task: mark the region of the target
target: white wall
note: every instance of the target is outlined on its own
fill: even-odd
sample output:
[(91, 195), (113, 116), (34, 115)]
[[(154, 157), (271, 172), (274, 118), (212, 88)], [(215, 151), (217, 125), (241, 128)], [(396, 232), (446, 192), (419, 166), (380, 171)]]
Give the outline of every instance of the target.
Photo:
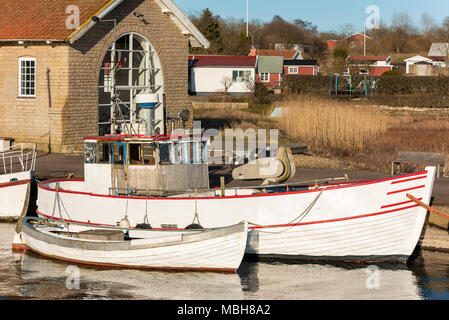
[[(251, 71), (251, 78), (254, 84), (255, 74), (255, 67), (241, 68), (242, 67), (236, 68), (228, 67), (224, 68), (216, 67), (202, 67), (200, 68), (191, 68), (191, 72), (190, 91), (198, 94), (205, 93), (212, 93), (220, 91), (224, 91), (224, 87), (222, 83), (221, 83), (224, 77), (228, 77), (232, 80), (233, 71)], [(245, 82), (234, 82), (230, 88), (228, 92), (231, 93), (247, 93), (251, 91), (247, 87)]]

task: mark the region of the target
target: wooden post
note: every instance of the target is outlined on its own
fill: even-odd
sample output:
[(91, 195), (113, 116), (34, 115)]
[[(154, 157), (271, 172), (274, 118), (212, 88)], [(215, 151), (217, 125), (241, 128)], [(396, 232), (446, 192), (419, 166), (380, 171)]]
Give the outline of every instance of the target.
[(221, 196), (224, 197), (225, 195), (225, 180), (223, 176), (221, 176), (220, 179), (221, 192)]

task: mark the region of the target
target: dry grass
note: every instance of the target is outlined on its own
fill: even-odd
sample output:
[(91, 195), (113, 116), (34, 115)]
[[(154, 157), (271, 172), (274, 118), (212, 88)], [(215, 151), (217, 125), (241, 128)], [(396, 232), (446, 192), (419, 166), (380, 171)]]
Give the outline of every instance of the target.
[(389, 118), (376, 108), (365, 106), (348, 105), (347, 103), (335, 100), (330, 100), (321, 98), (304, 96), (299, 96), (280, 103), (284, 107), (289, 108), (289, 112), (285, 114), (279, 124), (282, 129), (289, 138), (307, 142), (309, 146), (315, 149), (321, 149), (323, 148), (338, 151), (346, 155), (358, 153), (364, 150), (371, 141), (373, 137), (382, 134), (387, 130)]
[[(375, 106), (358, 106), (354, 103), (348, 102), (343, 102), (321, 98), (300, 96), (291, 98), (280, 104), (290, 108), (289, 113), (282, 118), (279, 125), (289, 138), (307, 144), (314, 153), (327, 157), (354, 164), (364, 169), (389, 172), (391, 163), (398, 151), (409, 151), (449, 153), (449, 117), (447, 111), (425, 112), (411, 112), (407, 109), (406, 114), (396, 110), (393, 114), (384, 111), (380, 108)], [(413, 170), (419, 166), (405, 166), (406, 169)]]
[[(195, 110), (195, 120), (201, 120), (203, 128), (215, 128), (222, 131), (228, 128), (235, 129), (239, 128), (243, 130), (263, 128), (267, 129), (276, 128), (280, 129), (280, 143), (292, 143), (305, 144), (315, 156), (297, 160), (299, 166), (321, 167), (337, 169), (356, 168), (389, 173), (391, 168), (391, 162), (396, 156), (398, 151), (436, 152), (449, 154), (449, 110), (398, 108), (390, 109), (377, 106), (359, 105), (361, 101), (340, 101), (310, 96), (293, 96), (275, 104), (276, 105), (289, 108), (290, 112), (277, 121), (261, 114), (257, 114), (243, 110), (220, 109), (210, 110)], [(422, 166), (400, 166), (406, 170), (416, 170)]]

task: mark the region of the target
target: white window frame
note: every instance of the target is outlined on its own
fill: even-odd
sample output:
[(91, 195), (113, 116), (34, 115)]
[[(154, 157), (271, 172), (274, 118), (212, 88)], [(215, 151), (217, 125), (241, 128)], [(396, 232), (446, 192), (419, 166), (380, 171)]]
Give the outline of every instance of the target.
[(288, 68), (289, 74), (299, 74), (299, 67), (289, 66)]
[[(18, 97), (28, 98), (32, 98), (36, 97), (36, 82), (37, 74), (36, 70), (37, 70), (36, 58), (30, 57), (22, 57), (18, 59)], [(22, 93), (22, 89), (27, 89), (22, 87), (22, 62), (28, 62), (26, 61), (30, 61), (34, 62), (34, 80), (28, 80), (34, 82), (34, 86), (31, 88), (34, 90), (34, 94), (30, 94)]]
[[(252, 71), (249, 69), (233, 69), (231, 75), (232, 73), (232, 82), (235, 83), (247, 82), (251, 82), (253, 77), (252, 76)], [(237, 77), (234, 77), (234, 72), (237, 72)], [(248, 75), (248, 77), (245, 76)], [(241, 75), (242, 73), (242, 77)]]
[(260, 75), (260, 81), (263, 82), (270, 82), (270, 73), (262, 73), (258, 74)]

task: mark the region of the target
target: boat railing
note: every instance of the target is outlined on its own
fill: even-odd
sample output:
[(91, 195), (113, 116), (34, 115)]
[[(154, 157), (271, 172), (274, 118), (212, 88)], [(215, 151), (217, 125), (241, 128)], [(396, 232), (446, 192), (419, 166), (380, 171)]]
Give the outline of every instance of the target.
[(222, 187), (212, 188), (200, 188), (194, 189), (172, 190), (150, 189), (126, 188), (109, 188), (109, 195), (143, 196), (159, 196), (163, 197), (174, 196), (182, 196), (188, 198), (194, 198), (204, 196), (204, 194), (210, 194), (215, 197), (227, 196), (250, 195), (238, 191), (247, 190), (255, 190), (259, 193), (269, 192), (267, 190), (285, 189), (285, 191), (293, 191), (299, 187), (305, 187), (315, 189), (320, 189), (330, 183), (334, 183), (338, 185), (340, 181), (343, 184), (349, 181), (348, 176), (344, 177), (330, 178), (296, 182), (280, 184), (245, 186)]
[(32, 150), (24, 148), (24, 144), (17, 144), (10, 147), (5, 151), (0, 153), (0, 174), (4, 174), (20, 172), (29, 171), (29, 170), (34, 171), (35, 167), (36, 157), (36, 146), (37, 145), (33, 144)]

